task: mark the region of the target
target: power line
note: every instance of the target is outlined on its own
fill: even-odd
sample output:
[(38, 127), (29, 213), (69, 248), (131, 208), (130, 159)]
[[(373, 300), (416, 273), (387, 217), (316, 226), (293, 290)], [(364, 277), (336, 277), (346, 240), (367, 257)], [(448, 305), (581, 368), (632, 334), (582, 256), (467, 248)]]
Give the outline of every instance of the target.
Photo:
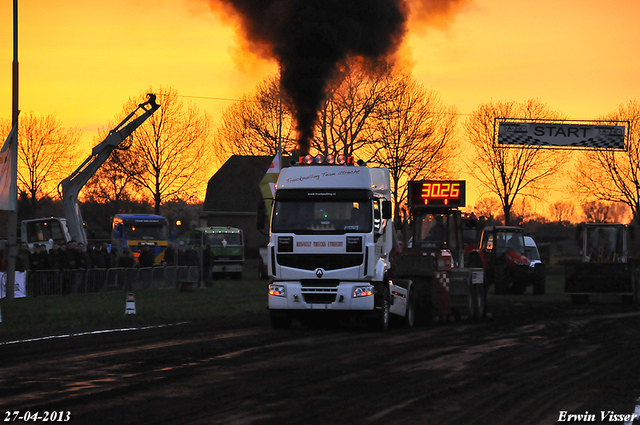
[[(260, 100), (242, 99), (227, 98), (217, 97), (204, 96), (182, 95), (177, 95), (177, 97), (188, 98), (200, 99), (213, 100), (227, 101), (240, 102), (260, 102)], [(447, 115), (464, 116), (468, 116), (472, 114), (467, 113), (452, 113), (446, 112), (443, 114)]]
[(252, 100), (240, 99), (227, 98), (217, 97), (199, 96), (183, 95), (177, 95), (177, 97), (189, 98), (204, 99), (212, 100), (229, 101), (238, 101), (245, 102), (250, 101)]

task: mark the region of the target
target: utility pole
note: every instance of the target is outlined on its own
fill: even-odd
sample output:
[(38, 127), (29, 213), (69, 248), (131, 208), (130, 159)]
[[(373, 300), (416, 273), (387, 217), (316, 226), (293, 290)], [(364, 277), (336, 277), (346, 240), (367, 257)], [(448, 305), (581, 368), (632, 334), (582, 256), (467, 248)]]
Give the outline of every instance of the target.
[[(14, 170), (13, 172), (17, 174), (18, 144), (18, 116), (19, 112), (18, 105), (18, 0), (13, 0), (13, 61), (12, 66), (13, 70), (12, 77), (13, 82), (12, 99), (12, 128), (16, 128), (11, 145), (11, 159)], [(8, 254), (6, 290), (8, 300), (14, 300), (16, 259), (17, 257), (17, 218), (18, 210), (17, 199), (14, 199), (15, 204), (15, 208), (9, 212), (8, 235)], [(13, 184), (17, 184), (17, 175), (12, 176)]]

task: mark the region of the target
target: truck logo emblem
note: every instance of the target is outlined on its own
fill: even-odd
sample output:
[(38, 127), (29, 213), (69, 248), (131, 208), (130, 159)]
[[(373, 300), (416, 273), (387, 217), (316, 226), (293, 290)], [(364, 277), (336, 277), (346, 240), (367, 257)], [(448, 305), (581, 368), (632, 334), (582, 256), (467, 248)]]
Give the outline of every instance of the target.
[(315, 271), (315, 273), (318, 278), (322, 278), (323, 274), (324, 274), (324, 270), (320, 268), (317, 268)]

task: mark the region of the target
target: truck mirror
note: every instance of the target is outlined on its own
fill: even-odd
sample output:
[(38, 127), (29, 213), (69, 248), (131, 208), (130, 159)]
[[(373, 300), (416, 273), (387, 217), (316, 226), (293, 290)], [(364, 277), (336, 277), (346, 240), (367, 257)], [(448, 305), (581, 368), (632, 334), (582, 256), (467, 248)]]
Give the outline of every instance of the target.
[(392, 218), (392, 214), (391, 201), (383, 201), (382, 204), (382, 218), (385, 219), (390, 219)]
[(258, 230), (262, 230), (264, 229), (266, 220), (265, 219), (266, 211), (266, 207), (264, 199), (261, 199), (258, 204), (257, 218), (256, 225)]
[(176, 239), (175, 238), (175, 231), (171, 231), (170, 234), (170, 240)]

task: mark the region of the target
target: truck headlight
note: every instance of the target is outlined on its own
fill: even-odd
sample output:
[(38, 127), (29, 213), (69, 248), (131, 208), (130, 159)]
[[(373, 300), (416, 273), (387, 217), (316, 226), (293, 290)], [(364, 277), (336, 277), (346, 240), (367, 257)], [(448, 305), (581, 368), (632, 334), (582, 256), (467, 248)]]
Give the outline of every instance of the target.
[(275, 285), (271, 284), (273, 285), (269, 285), (269, 295), (277, 296), (281, 297), (285, 297), (286, 295), (285, 287), (280, 285)]
[(372, 286), (364, 286), (360, 287), (356, 287), (354, 290), (353, 294), (353, 298), (364, 297), (371, 296), (373, 295), (374, 287)]

